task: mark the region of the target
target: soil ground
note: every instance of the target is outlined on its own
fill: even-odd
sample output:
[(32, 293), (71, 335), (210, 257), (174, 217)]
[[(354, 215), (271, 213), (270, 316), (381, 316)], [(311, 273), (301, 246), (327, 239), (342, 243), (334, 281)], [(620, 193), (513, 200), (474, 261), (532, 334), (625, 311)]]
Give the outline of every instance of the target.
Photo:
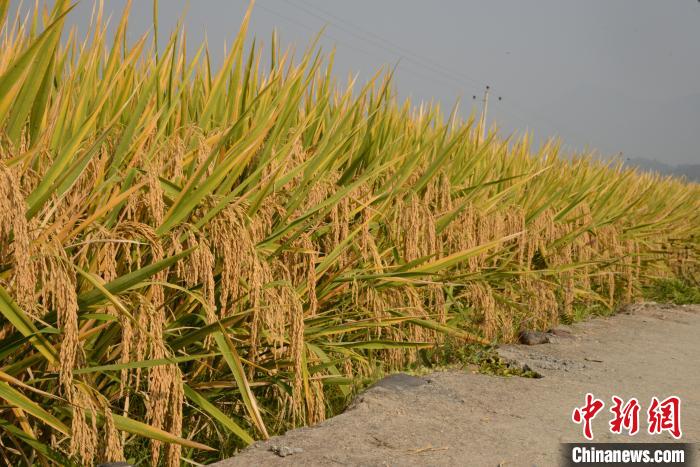
[[(408, 465), (547, 466), (560, 464), (560, 442), (584, 442), (581, 426), (573, 423), (570, 417), (575, 406), (583, 406), (585, 394), (589, 392), (606, 402), (604, 410), (592, 421), (595, 441), (673, 442), (669, 434), (651, 436), (646, 433), (646, 411), (652, 396), (664, 398), (674, 394), (682, 399), (681, 422), (684, 442), (700, 442), (700, 306), (676, 306), (645, 304), (634, 306), (610, 318), (600, 318), (566, 327), (551, 343), (533, 346), (503, 346), (498, 352), (505, 358), (528, 366), (542, 375), (540, 379), (489, 376), (465, 371), (445, 371), (419, 377), (400, 374), (387, 377), (360, 395), (345, 412), (316, 426), (294, 430), (264, 442), (258, 442), (234, 457), (216, 464), (220, 466), (297, 466), (302, 465), (403, 466)], [(610, 434), (607, 424), (612, 415), (609, 411), (613, 394), (626, 400), (634, 396), (641, 402), (640, 433), (633, 437)], [(281, 449), (293, 454), (282, 457), (272, 451)], [(700, 443), (694, 446), (698, 459)]]

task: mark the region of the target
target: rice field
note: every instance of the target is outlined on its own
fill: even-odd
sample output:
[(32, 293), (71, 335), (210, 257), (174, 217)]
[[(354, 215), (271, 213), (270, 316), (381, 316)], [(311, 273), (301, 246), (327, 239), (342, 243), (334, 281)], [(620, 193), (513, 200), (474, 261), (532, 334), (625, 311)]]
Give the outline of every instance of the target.
[(630, 170), (585, 154), (562, 154), (556, 141), (534, 150), (526, 136), (503, 137), (474, 117), (464, 120), (437, 107), (398, 101), (388, 74), (379, 73), (365, 85), (339, 83), (332, 71), (333, 57), (321, 55), (313, 44), (300, 54), (280, 49), (275, 35), (265, 50), (244, 39), (252, 5), (219, 70), (213, 69), (206, 47), (189, 57), (185, 31), (175, 29), (167, 43), (156, 44), (151, 34), (129, 43), (126, 12), (110, 37), (99, 7), (86, 37), (62, 31), (71, 3), (57, 0), (53, 9), (36, 8), (28, 18), (8, 17), (9, 0), (0, 1), (0, 462), (9, 464), (81, 465), (146, 456), (145, 464), (172, 466), (221, 458), (250, 443), (290, 427), (320, 422), (351, 396), (359, 380), (419, 363), (437, 345), (514, 341), (520, 329), (546, 329), (573, 316), (576, 307), (600, 306), (611, 309), (638, 299), (641, 286), (661, 277), (700, 281), (700, 185)]

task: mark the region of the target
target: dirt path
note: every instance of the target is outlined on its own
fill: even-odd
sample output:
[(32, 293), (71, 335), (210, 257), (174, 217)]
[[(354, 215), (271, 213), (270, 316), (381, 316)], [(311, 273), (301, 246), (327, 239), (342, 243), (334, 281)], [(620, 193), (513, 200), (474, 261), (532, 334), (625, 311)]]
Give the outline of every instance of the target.
[[(652, 396), (678, 395), (682, 400), (683, 441), (700, 443), (700, 306), (675, 307), (649, 304), (636, 306), (625, 313), (572, 326), (570, 336), (559, 337), (555, 342), (536, 346), (508, 346), (499, 350), (503, 356), (527, 365), (544, 376), (540, 379), (495, 377), (465, 372), (441, 372), (422, 377), (393, 374), (362, 394), (346, 412), (314, 427), (294, 430), (280, 437), (257, 443), (233, 458), (217, 464), (223, 466), (270, 465), (324, 465), (401, 466), (408, 465), (541, 466), (558, 465), (559, 442), (582, 442), (581, 427), (570, 421), (573, 407), (583, 405), (585, 394), (591, 392), (606, 403), (605, 409), (593, 422), (595, 441), (629, 441), (629, 437), (608, 433), (610, 398), (614, 394), (626, 399), (637, 396), (642, 406), (641, 429), (646, 430), (645, 412)], [(639, 442), (673, 440), (667, 433), (653, 437), (641, 432), (632, 439)], [(293, 453), (283, 458), (271, 451), (273, 446)]]

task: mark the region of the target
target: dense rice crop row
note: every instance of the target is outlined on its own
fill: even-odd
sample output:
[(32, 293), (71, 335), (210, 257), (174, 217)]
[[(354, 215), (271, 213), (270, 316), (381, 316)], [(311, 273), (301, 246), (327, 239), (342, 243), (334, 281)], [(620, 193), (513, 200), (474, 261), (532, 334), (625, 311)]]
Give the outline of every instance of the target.
[(9, 0), (0, 0), (0, 332), (0, 463), (88, 463), (150, 452), (152, 462), (178, 466), (182, 458), (209, 461), (285, 427), (323, 420), (331, 404), (350, 395), (356, 378), (403, 367), (420, 357), (422, 350), (449, 340), (457, 343), (513, 340), (521, 327), (544, 329), (571, 315), (574, 307), (595, 304), (611, 308), (635, 299), (643, 281), (662, 276), (697, 280), (700, 225), (700, 186), (632, 171), (588, 157), (559, 158), (555, 143), (532, 152), (527, 139), (501, 139), (492, 130), (485, 138), (472, 118), (465, 122), (436, 108), (397, 102), (387, 76), (380, 75), (361, 88), (336, 84), (328, 61), (312, 47), (296, 60), (272, 41), (269, 68), (258, 47), (244, 48), (247, 17), (219, 72), (212, 71), (206, 50), (188, 58), (184, 32), (177, 31), (157, 50), (145, 36), (129, 46), (126, 40), (126, 14), (110, 39), (99, 11), (88, 38), (60, 40), (69, 2), (57, 0), (53, 10), (35, 10), (27, 22), (7, 17)]

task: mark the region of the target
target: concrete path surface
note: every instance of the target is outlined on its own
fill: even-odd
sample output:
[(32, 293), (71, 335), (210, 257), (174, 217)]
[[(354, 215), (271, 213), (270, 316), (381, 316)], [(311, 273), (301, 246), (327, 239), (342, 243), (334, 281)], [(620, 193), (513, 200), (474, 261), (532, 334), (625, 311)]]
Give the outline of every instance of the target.
[[(700, 306), (676, 306), (645, 304), (633, 306), (611, 318), (600, 318), (574, 325), (547, 344), (532, 346), (507, 346), (498, 350), (503, 357), (529, 367), (542, 375), (541, 379), (489, 376), (463, 371), (438, 372), (423, 377), (392, 375), (361, 394), (345, 412), (314, 427), (292, 430), (283, 436), (255, 444), (235, 457), (215, 464), (221, 466), (332, 466), (339, 465), (362, 466), (448, 465), (463, 466), (551, 466), (559, 464), (560, 442), (584, 442), (581, 426), (571, 422), (573, 408), (583, 406), (586, 393), (591, 393), (606, 403), (605, 407), (591, 423), (595, 441), (671, 442), (673, 438), (667, 433), (652, 436), (647, 433), (646, 413), (653, 395), (663, 399), (674, 394), (681, 398), (682, 441), (700, 443)], [(640, 403), (640, 433), (633, 437), (610, 434), (608, 427), (613, 394), (625, 400), (636, 396)]]

